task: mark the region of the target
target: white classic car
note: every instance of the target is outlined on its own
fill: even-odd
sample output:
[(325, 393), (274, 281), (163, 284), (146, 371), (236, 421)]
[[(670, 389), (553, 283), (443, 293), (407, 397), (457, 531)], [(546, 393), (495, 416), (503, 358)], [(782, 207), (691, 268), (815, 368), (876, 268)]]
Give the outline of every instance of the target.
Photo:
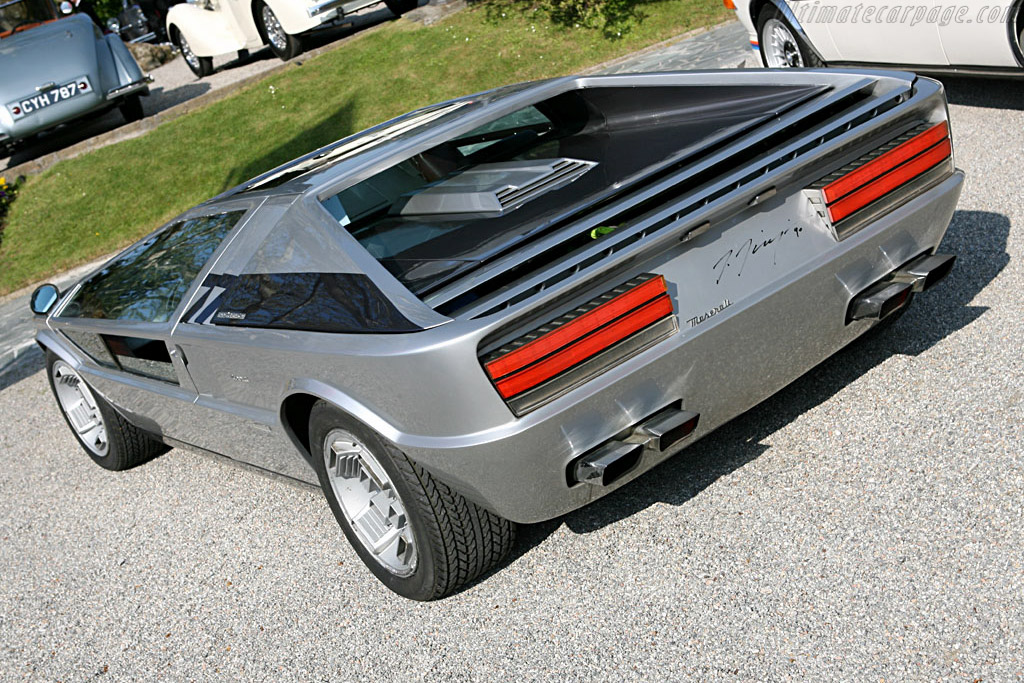
[(950, 72), (971, 74), (1020, 75), (1024, 72), (1024, 13), (1022, 0), (968, 0), (964, 3), (943, 5), (932, 1), (913, 4), (895, 4), (887, 1), (871, 0), (855, 3), (830, 0), (724, 0), (726, 7), (736, 10), (738, 18), (749, 33), (751, 46), (760, 53), (766, 67), (805, 67), (873, 64), (896, 65), (934, 73)]
[(171, 7), (167, 17), (167, 36), (179, 49), (192, 71), (201, 78), (212, 73), (212, 58), (218, 55), (258, 48), (267, 44), (279, 58), (287, 61), (302, 52), (301, 34), (340, 23), (343, 17), (381, 2), (394, 14), (399, 15), (414, 9), (419, 0), (190, 0)]

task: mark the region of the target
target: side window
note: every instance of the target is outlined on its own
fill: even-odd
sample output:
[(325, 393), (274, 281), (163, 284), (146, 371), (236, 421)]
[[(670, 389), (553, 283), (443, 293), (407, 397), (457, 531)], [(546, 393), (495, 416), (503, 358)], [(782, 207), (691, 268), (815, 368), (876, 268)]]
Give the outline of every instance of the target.
[(58, 314), (62, 317), (125, 320), (147, 322), (166, 322), (174, 312), (188, 288), (219, 245), (245, 212), (235, 211), (175, 223), (149, 237), (130, 248), (83, 284), (74, 297)]

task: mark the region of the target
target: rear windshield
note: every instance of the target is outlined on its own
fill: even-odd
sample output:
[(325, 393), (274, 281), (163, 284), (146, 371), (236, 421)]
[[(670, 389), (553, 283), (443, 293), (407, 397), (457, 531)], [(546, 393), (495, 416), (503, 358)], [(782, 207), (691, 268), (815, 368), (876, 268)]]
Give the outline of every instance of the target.
[(85, 282), (59, 314), (63, 317), (126, 320), (146, 322), (166, 322), (174, 312), (188, 288), (219, 245), (245, 212), (235, 211), (175, 223), (143, 240), (124, 252)]
[[(776, 115), (786, 103), (803, 99), (816, 88), (785, 86), (657, 86), (637, 87), (610, 86), (570, 90), (491, 121), (459, 137), (443, 141), (321, 201), (327, 210), (360, 244), (415, 294), (429, 294), (452, 280), (567, 221), (591, 205), (615, 194), (635, 179), (678, 160), (689, 149), (697, 149), (715, 137)], [(574, 244), (588, 238), (589, 230), (571, 237)], [(610, 225), (594, 233), (600, 235), (618, 228)]]
[[(414, 291), (422, 291), (462, 266), (476, 261), (502, 223), (510, 224), (507, 210), (480, 204), (480, 197), (496, 202), (494, 188), (515, 177), (543, 177), (550, 167), (565, 156), (559, 142), (583, 130), (590, 114), (581, 102), (556, 104), (550, 101), (522, 109), (481, 126), (471, 132), (431, 148), (323, 200), (324, 207), (381, 263)], [(495, 227), (469, 235), (471, 226), (493, 223)]]

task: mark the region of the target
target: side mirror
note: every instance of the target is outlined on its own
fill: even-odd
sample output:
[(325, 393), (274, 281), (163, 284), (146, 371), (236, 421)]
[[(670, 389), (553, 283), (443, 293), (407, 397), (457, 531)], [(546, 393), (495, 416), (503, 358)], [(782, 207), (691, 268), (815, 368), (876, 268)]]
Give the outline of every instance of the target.
[(33, 313), (37, 315), (46, 315), (53, 307), (60, 297), (60, 291), (54, 284), (47, 283), (38, 287), (32, 294), (30, 298), (30, 307)]
[(67, 0), (60, 2), (59, 9), (62, 15), (68, 15), (73, 12), (74, 6)]

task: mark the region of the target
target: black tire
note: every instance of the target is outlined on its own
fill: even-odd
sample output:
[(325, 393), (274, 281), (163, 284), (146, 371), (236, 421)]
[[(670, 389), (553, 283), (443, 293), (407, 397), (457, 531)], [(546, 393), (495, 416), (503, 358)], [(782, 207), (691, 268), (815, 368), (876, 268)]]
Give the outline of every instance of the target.
[(396, 16), (400, 16), (417, 8), (419, 4), (418, 0), (385, 0), (386, 7)]
[(127, 96), (119, 106), (120, 111), (126, 122), (131, 123), (140, 120), (145, 116), (141, 100), (141, 96), (137, 94)]
[(172, 41), (178, 48), (181, 53), (183, 58), (188, 66), (199, 79), (208, 76), (213, 73), (213, 68), (212, 57), (201, 57), (193, 53), (186, 39), (176, 27), (172, 27)]
[[(763, 65), (771, 68), (800, 67), (814, 68), (826, 66), (816, 52), (793, 27), (775, 5), (769, 2), (760, 10), (757, 20), (757, 28), (760, 53)], [(780, 56), (775, 64), (769, 64), (773, 60), (770, 56), (773, 52), (772, 41), (782, 43), (776, 46), (775, 51), (784, 53), (785, 57)], [(780, 41), (781, 36), (772, 36), (774, 27), (785, 37)]]
[[(167, 451), (168, 447), (126, 420), (101, 396), (91, 388), (72, 367), (49, 350), (46, 354), (47, 374), (52, 391), (65, 421), (83, 449), (95, 463), (108, 470), (117, 471), (126, 470), (146, 462)], [(87, 442), (75, 427), (58, 392), (58, 384), (72, 385), (79, 382), (88, 397), (94, 402), (105, 430), (106, 444), (104, 449), (98, 448), (95, 442)]]
[(302, 53), (302, 45), (300, 39), (296, 36), (286, 33), (281, 26), (272, 9), (261, 0), (254, 5), (255, 21), (261, 36), (276, 56), (283, 61), (290, 60)]
[[(506, 557), (514, 542), (515, 524), (489, 512), (468, 500), (437, 479), (380, 436), (328, 403), (318, 402), (310, 413), (309, 430), (313, 463), (329, 505), (349, 541), (366, 566), (389, 589), (407, 598), (423, 601), (441, 598), (492, 569)], [(358, 446), (383, 468), (396, 497), (400, 512), (404, 507), (404, 517), (396, 517), (398, 525), (407, 519), (415, 555), (412, 568), (402, 575), (382, 564), (369, 549), (349, 520), (335, 492), (335, 486), (328, 475), (324, 457), (339, 434), (353, 437)], [(340, 471), (341, 462), (332, 469)]]

